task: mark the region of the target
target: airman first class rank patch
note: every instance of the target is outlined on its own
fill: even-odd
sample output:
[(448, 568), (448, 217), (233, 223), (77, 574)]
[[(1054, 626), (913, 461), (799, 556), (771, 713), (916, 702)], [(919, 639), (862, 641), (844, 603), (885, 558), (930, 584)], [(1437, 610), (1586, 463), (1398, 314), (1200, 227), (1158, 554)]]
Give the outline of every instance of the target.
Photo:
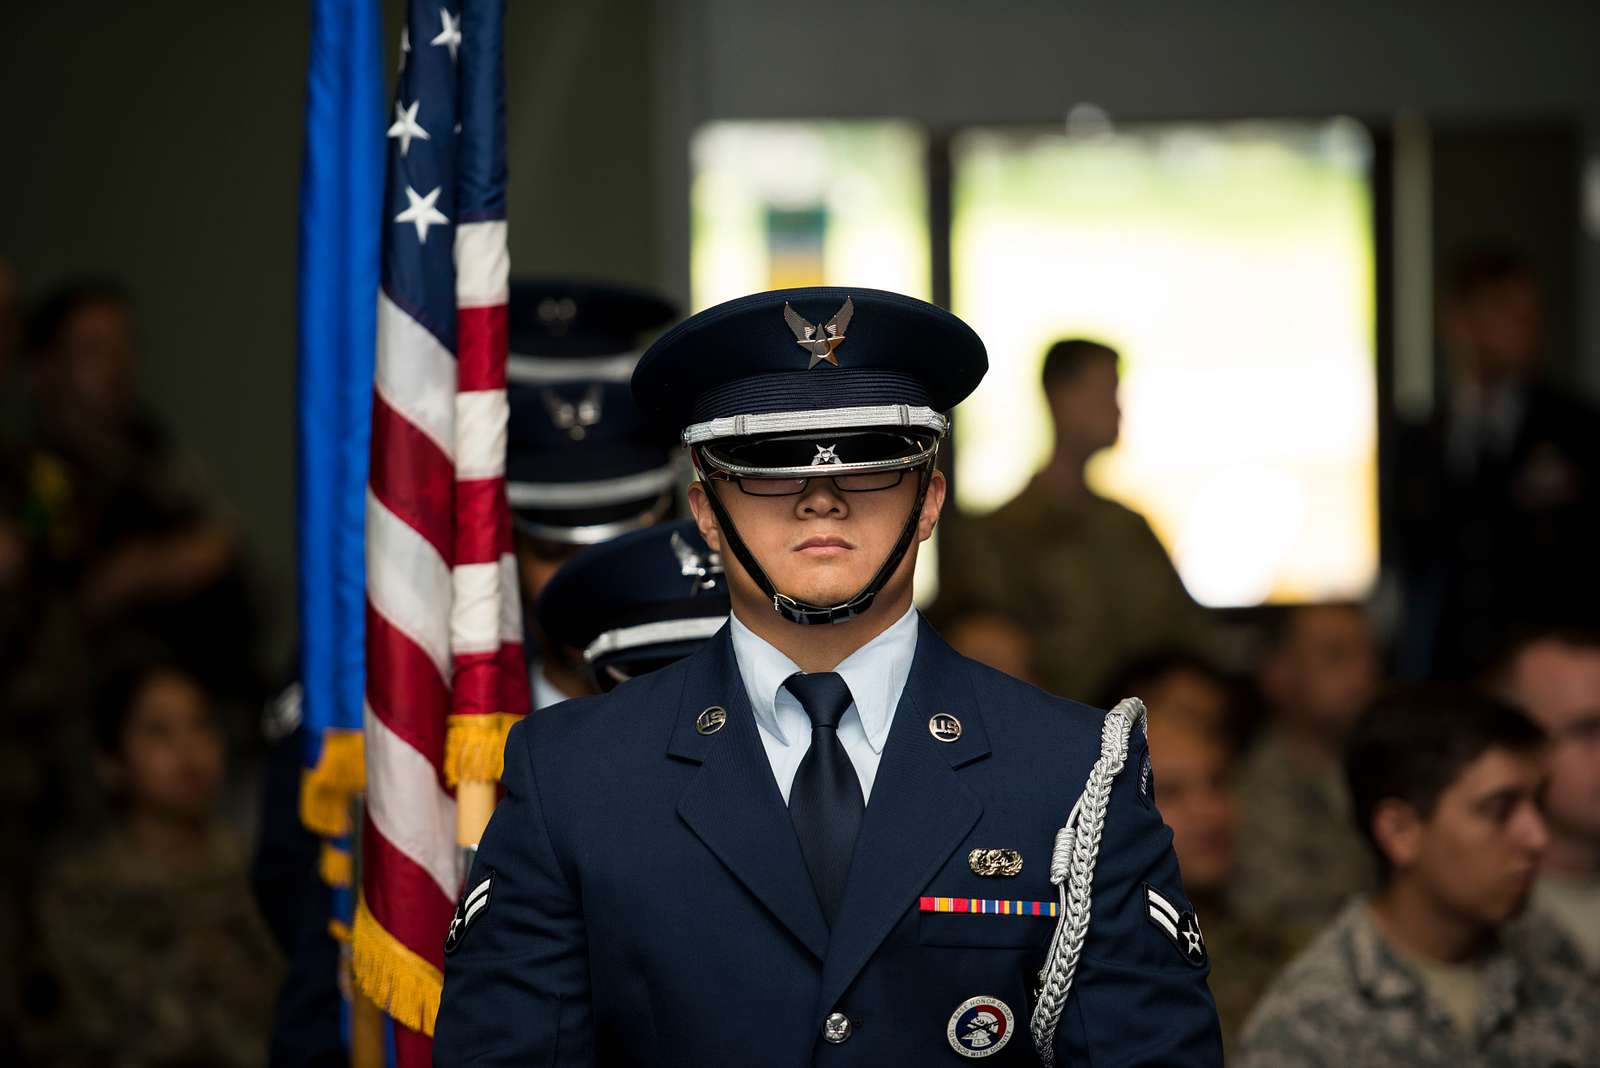
[(1196, 915), (1191, 911), (1180, 911), (1164, 896), (1146, 883), (1147, 919), (1165, 934), (1188, 963), (1197, 966), (1204, 965), (1207, 958), (1202, 934)]
[(444, 951), (447, 956), (457, 950), (471, 925), (486, 909), (489, 903), (491, 886), (495, 873), (494, 869), (490, 869), (485, 877), (468, 892), (464, 894), (455, 911), (445, 940)]

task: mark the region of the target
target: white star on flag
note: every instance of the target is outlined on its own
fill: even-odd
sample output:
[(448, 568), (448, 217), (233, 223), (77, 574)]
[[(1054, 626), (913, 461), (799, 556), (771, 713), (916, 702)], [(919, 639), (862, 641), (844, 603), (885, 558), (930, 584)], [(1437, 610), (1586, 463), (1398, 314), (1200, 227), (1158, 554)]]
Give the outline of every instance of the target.
[(411, 52), (411, 46), (409, 36), (409, 28), (403, 25), (400, 42), (399, 70), (403, 72), (406, 66), (406, 56)]
[(412, 139), (431, 140), (430, 136), (426, 130), (417, 123), (416, 118), (420, 105), (420, 100), (416, 100), (407, 109), (398, 100), (395, 105), (396, 122), (386, 131), (388, 138), (400, 138), (402, 157), (406, 156)]
[(436, 209), (434, 205), (443, 187), (437, 187), (425, 196), (420, 196), (408, 185), (405, 190), (410, 205), (392, 220), (397, 223), (409, 222), (414, 224), (419, 242), (426, 242), (428, 229), (431, 225), (449, 223), (448, 218)]
[(459, 16), (453, 18), (447, 9), (441, 7), (440, 11), (443, 28), (437, 36), (431, 40), (430, 44), (437, 46), (443, 45), (448, 47), (453, 61), (457, 59), (457, 50), (462, 38), (460, 27)]

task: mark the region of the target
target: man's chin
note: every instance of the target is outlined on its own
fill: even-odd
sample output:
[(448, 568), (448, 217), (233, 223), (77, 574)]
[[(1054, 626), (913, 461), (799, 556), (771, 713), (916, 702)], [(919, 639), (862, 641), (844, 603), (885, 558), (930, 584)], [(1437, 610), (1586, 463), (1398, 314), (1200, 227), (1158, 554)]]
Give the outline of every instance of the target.
[(848, 601), (861, 591), (867, 580), (863, 579), (860, 583), (827, 582), (797, 583), (790, 586), (779, 586), (780, 591), (800, 601), (819, 606), (834, 606)]

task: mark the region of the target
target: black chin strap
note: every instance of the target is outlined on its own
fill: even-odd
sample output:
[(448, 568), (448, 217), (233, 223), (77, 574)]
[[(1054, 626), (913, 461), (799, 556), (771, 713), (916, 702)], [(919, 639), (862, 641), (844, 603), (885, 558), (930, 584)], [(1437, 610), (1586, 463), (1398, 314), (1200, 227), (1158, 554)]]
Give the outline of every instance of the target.
[[(802, 625), (830, 624), (843, 622), (865, 613), (894, 572), (912, 543), (935, 465), (933, 457), (920, 471), (917, 497), (896, 543), (872, 579), (856, 594), (844, 602), (831, 606), (817, 605), (795, 599), (779, 592), (739, 535), (713, 486), (713, 480), (705, 478), (702, 468), (702, 481), (724, 541), (764, 595), (770, 599), (776, 612), (786, 620)], [(697, 468), (701, 463), (697, 451), (694, 457)]]

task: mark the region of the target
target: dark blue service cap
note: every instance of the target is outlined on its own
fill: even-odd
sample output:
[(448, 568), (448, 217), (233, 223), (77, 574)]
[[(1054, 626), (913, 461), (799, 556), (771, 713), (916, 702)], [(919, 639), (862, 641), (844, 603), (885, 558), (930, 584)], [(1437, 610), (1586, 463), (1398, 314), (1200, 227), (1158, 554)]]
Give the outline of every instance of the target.
[(901, 294), (864, 288), (816, 287), (773, 291), (746, 296), (699, 312), (658, 338), (641, 359), (632, 377), (634, 395), (645, 414), (693, 445), (733, 437), (888, 426), (942, 433), (945, 413), (974, 390), (988, 368), (984, 343), (964, 321), (942, 308)]
[(648, 291), (606, 282), (552, 278), (512, 280), (509, 291), (508, 322), (511, 378), (518, 378), (517, 370), (559, 373), (559, 368), (529, 367), (547, 361), (638, 353), (645, 336), (675, 319), (678, 310), (666, 299)]
[(583, 651), (602, 689), (690, 654), (723, 626), (730, 612), (730, 601), (720, 561), (701, 538), (693, 522), (685, 520), (648, 527), (584, 551), (559, 567), (540, 595), (535, 610), (544, 633), (551, 641)]
[(507, 495), (517, 527), (530, 536), (572, 544), (594, 544), (662, 518), (671, 509), (674, 490), (683, 476), (675, 442), (662, 430), (642, 417), (625, 382), (577, 379), (540, 385), (508, 384), (509, 417), (506, 468)]

